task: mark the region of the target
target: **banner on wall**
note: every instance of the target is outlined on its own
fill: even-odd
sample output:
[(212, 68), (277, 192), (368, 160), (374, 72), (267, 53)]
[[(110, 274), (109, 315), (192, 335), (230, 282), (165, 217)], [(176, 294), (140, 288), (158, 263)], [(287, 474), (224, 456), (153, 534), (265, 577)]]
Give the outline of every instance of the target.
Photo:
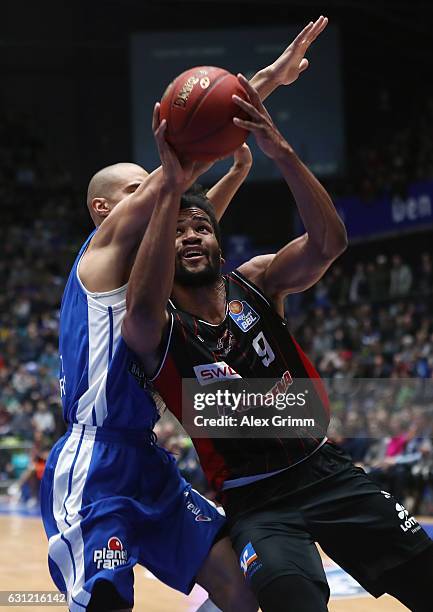
[(382, 235), (404, 233), (433, 227), (433, 181), (423, 181), (412, 184), (409, 188), (406, 197), (386, 195), (367, 202), (358, 197), (342, 198), (335, 201), (336, 207), (345, 224), (349, 237), (352, 241), (377, 237)]

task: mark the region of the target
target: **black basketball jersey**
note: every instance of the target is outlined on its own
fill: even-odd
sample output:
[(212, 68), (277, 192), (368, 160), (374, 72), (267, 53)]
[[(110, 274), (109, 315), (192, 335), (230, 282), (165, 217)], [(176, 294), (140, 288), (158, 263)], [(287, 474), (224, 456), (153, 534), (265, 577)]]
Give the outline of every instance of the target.
[(182, 379), (196, 379), (199, 388), (210, 392), (212, 382), (230, 384), (251, 379), (272, 379), (282, 391), (286, 391), (294, 379), (311, 379), (315, 391), (314, 410), (320, 421), (320, 433), (313, 435), (304, 432), (290, 437), (279, 436), (250, 438), (197, 437), (190, 432), (202, 466), (211, 485), (217, 490), (245, 484), (245, 479), (252, 480), (257, 475), (269, 474), (295, 465), (313, 453), (324, 440), (329, 420), (329, 406), (327, 397), (317, 372), (288, 330), (286, 321), (282, 319), (260, 290), (236, 271), (223, 277), (226, 290), (226, 316), (220, 325), (213, 325), (177, 308), (172, 301), (168, 306), (171, 322), (167, 348), (161, 367), (154, 380), (154, 386), (169, 408), (188, 430), (182, 417), (182, 402), (185, 411), (185, 394), (182, 398)]

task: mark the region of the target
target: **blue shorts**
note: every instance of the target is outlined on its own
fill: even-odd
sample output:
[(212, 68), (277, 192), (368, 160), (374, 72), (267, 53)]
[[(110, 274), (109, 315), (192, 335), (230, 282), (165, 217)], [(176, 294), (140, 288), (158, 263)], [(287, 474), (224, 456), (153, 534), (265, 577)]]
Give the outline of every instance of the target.
[(223, 512), (193, 489), (181, 476), (174, 460), (167, 452), (151, 442), (148, 435), (122, 432), (86, 425), (74, 425), (54, 446), (48, 459), (41, 487), (42, 518), (49, 541), (49, 566), (51, 575), (58, 589), (68, 593), (68, 601), (71, 612), (83, 612), (88, 604), (95, 581), (103, 579), (111, 582), (124, 600), (133, 607), (133, 567), (137, 562), (149, 569), (155, 576), (168, 585), (184, 593), (190, 592), (198, 572), (225, 522)]

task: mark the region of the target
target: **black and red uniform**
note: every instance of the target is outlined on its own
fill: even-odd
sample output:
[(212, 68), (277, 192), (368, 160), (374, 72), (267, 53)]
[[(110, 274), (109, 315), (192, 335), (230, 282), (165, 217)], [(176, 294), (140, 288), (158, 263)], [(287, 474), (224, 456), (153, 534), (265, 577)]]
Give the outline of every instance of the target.
[[(293, 466), (308, 457), (324, 442), (329, 420), (329, 405), (327, 395), (317, 372), (287, 328), (287, 322), (279, 316), (263, 294), (237, 271), (223, 277), (226, 290), (226, 316), (220, 325), (213, 325), (177, 308), (171, 301), (168, 308), (172, 318), (168, 349), (161, 369), (154, 381), (155, 388), (178, 419), (184, 423), (182, 411), (186, 409), (185, 393), (182, 398), (182, 379), (197, 379), (199, 390), (210, 391), (209, 383), (214, 382), (221, 388), (226, 384), (232, 390), (239, 379), (230, 379), (230, 373), (242, 377), (241, 387), (245, 387), (249, 379), (278, 381), (282, 391), (288, 391), (294, 379), (312, 379), (311, 392), (302, 414), (306, 417), (312, 417), (317, 425), (313, 433), (307, 429), (295, 431), (290, 437), (256, 438), (202, 438), (192, 437), (206, 475), (211, 485), (217, 490), (224, 488), (225, 481), (233, 484), (246, 478), (277, 471)], [(251, 410), (254, 415), (260, 414), (257, 410)], [(223, 381), (220, 375), (229, 375)]]
[[(424, 593), (430, 589), (428, 576), (425, 580), (417, 568), (433, 559), (432, 542), (418, 523), (397, 500), (370, 480), (362, 469), (354, 466), (347, 455), (325, 439), (329, 417), (328, 400), (318, 374), (287, 328), (287, 324), (258, 289), (237, 271), (223, 277), (226, 291), (226, 316), (220, 325), (212, 325), (169, 304), (171, 321), (166, 351), (161, 367), (154, 380), (154, 385), (171, 411), (182, 421), (182, 409), (192, 409), (182, 395), (182, 379), (195, 379), (203, 391), (209, 390), (211, 378), (228, 385), (245, 384), (248, 379), (272, 379), (284, 389), (291, 380), (309, 379), (314, 396), (306, 407), (306, 414), (313, 414), (319, 425), (318, 436), (302, 430), (295, 437), (227, 438), (192, 438), (203, 468), (214, 489), (224, 492), (222, 498), (229, 521), (230, 536), (242, 569), (265, 612), (290, 609), (290, 601), (285, 601), (286, 593), (298, 592), (297, 610), (325, 612), (329, 593), (325, 574), (315, 542), (319, 543), (326, 553), (376, 597), (387, 591), (418, 611), (430, 610), (429, 604), (424, 607)], [(400, 575), (407, 571), (417, 588), (403, 587)]]

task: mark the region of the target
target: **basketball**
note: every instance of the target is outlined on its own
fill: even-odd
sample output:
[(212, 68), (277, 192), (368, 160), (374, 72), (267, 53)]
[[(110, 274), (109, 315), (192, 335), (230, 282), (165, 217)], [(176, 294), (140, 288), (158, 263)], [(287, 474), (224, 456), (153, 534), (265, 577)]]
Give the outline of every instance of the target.
[(187, 157), (193, 160), (211, 161), (230, 155), (245, 141), (249, 132), (234, 125), (232, 117), (248, 118), (233, 101), (231, 96), (235, 94), (247, 101), (248, 97), (236, 76), (221, 68), (209, 66), (199, 66), (188, 70), (179, 75), (167, 88), (161, 101), (160, 118), (167, 120), (167, 140), (181, 157)]

